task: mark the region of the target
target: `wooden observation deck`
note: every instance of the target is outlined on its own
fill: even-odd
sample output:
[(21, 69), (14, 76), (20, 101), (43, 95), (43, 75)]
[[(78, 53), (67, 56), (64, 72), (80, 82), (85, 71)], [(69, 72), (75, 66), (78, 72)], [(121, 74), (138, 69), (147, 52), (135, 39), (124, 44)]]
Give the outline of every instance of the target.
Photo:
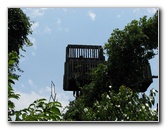
[[(105, 62), (105, 59), (103, 55), (103, 50), (101, 46), (91, 45), (68, 45), (66, 48), (66, 61), (64, 65), (64, 70), (63, 85), (63, 89), (66, 91), (73, 91), (79, 93), (79, 91), (81, 91), (80, 87), (84, 86), (85, 84), (89, 84), (91, 81), (90, 76), (90, 72), (91, 72), (93, 68), (97, 67), (98, 64), (101, 63)], [(121, 84), (116, 82), (120, 82), (116, 79), (118, 78), (120, 81), (121, 83), (121, 77), (113, 79), (110, 78), (112, 87), (116, 90), (119, 90), (120, 85), (124, 85), (131, 88), (133, 90), (139, 92), (145, 92), (150, 85), (153, 81), (153, 78), (158, 78), (158, 76), (152, 76), (150, 65), (148, 61), (149, 60), (143, 62), (143, 64), (144, 64), (140, 70), (140, 74), (138, 76), (133, 70), (129, 76), (126, 76)], [(134, 80), (130, 80), (130, 78), (132, 79)]]
[(93, 68), (97, 67), (98, 64), (105, 61), (105, 59), (103, 55), (103, 50), (101, 46), (91, 45), (68, 45), (66, 48), (66, 59), (64, 72), (64, 76), (63, 89), (66, 91), (80, 91), (80, 86), (84, 86), (86, 84), (90, 83), (89, 73), (90, 73)]
[(153, 82), (153, 78), (154, 78), (156, 77), (152, 76), (150, 64), (149, 64), (148, 60), (147, 60), (144, 65), (142, 72), (142, 76), (140, 77), (138, 77), (138, 79), (136, 83), (132, 84), (130, 88), (133, 89), (134, 89), (138, 92), (145, 92), (151, 84)]

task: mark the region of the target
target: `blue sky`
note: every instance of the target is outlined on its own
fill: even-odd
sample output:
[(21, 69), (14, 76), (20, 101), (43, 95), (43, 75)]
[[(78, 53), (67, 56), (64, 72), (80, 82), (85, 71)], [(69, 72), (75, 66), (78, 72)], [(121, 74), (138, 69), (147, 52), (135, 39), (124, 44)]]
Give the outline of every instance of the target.
[[(70, 101), (74, 99), (72, 92), (63, 91), (63, 76), (64, 72), (65, 52), (66, 46), (69, 44), (79, 44), (100, 45), (104, 46), (110, 36), (112, 32), (115, 28), (123, 29), (130, 22), (135, 19), (137, 20), (142, 17), (146, 15), (148, 17), (153, 16), (156, 10), (155, 8), (22, 8), (25, 14), (34, 22), (32, 26), (33, 34), (29, 35), (29, 39), (35, 44), (30, 47), (25, 47), (26, 52), (21, 52), (25, 57), (20, 59), (20, 68), (25, 71), (23, 73), (19, 73), (21, 76), (14, 86), (14, 89), (16, 92), (21, 94), (20, 100), (15, 101), (16, 106), (16, 110), (26, 107), (36, 99), (43, 98), (43, 97), (49, 99), (50, 95), (51, 81), (53, 81), (55, 85), (57, 95), (56, 99), (62, 103), (63, 107), (67, 105)], [(153, 75), (158, 75), (158, 55), (152, 60), (150, 60), (152, 72)], [(151, 89), (154, 88), (158, 90), (158, 79), (155, 79), (153, 83), (149, 88), (147, 92)], [(158, 95), (156, 98), (158, 102)]]

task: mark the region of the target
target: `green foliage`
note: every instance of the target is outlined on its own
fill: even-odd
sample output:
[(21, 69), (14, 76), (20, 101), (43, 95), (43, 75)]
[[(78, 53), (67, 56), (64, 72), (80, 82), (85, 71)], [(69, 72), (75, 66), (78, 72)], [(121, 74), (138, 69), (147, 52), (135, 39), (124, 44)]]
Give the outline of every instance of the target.
[(115, 92), (110, 84), (110, 79), (108, 75), (108, 69), (107, 65), (103, 64), (100, 64), (97, 68), (93, 70), (92, 75), (92, 81), (89, 85), (85, 85), (82, 90), (83, 95), (79, 97), (75, 100), (71, 102), (70, 103), (68, 107), (67, 105), (67, 111), (63, 116), (64, 120), (69, 121), (157, 121), (158, 119), (158, 113), (156, 110), (152, 110), (152, 106), (153, 106), (155, 102), (155, 97), (157, 92), (158, 91), (153, 89), (151, 90), (149, 96), (144, 93), (139, 93), (134, 91), (127, 87), (123, 86), (120, 87), (118, 93), (117, 91)]
[(101, 94), (108, 91), (109, 89), (110, 82), (109, 82), (108, 69), (107, 65), (101, 64), (99, 64), (97, 68), (93, 69), (92, 73), (91, 74), (92, 81), (89, 85), (85, 85), (83, 89), (82, 90), (83, 93), (87, 93), (85, 94), (84, 95), (84, 99), (89, 102), (92, 102), (90, 103), (89, 103), (83, 102), (86, 103), (87, 106), (92, 106), (93, 102), (97, 100), (100, 100), (101, 98)]
[(29, 21), (29, 19), (23, 12), (20, 8), (9, 8), (8, 11), (8, 49), (9, 53), (13, 51), (17, 52), (18, 55), (19, 53), (19, 49), (22, 49), (23, 51), (23, 47), (24, 45), (28, 46), (31, 46), (32, 44), (29, 40), (27, 36), (33, 32), (30, 30), (31, 24)]
[(115, 29), (108, 40), (108, 43), (105, 44), (106, 53), (108, 56), (108, 60), (103, 64), (98, 65), (97, 69), (94, 69), (91, 75), (92, 81), (89, 85), (85, 85), (82, 89), (82, 95), (75, 100), (71, 102), (67, 108), (67, 113), (63, 114), (64, 120), (71, 121), (158, 121), (158, 114), (157, 110), (152, 110), (152, 106), (154, 105), (155, 101), (155, 96), (158, 90), (151, 89), (149, 96), (144, 93), (139, 93), (128, 87), (129, 85), (124, 86), (124, 82), (127, 82), (127, 84), (131, 84), (137, 82), (139, 76), (142, 76), (143, 67), (148, 60), (153, 58), (155, 54), (158, 54), (154, 52), (158, 47), (158, 12), (157, 12), (153, 17), (148, 19), (145, 17), (141, 18), (140, 21), (134, 20), (125, 27), (124, 30)]
[(59, 109), (61, 105), (58, 101), (46, 103), (45, 101), (47, 101), (45, 99), (41, 99), (34, 101), (31, 105), (30, 103), (29, 107), (19, 111), (15, 111), (15, 105), (12, 101), (12, 99), (19, 99), (20, 95), (15, 93), (13, 89), (13, 85), (15, 84), (15, 81), (18, 81), (19, 75), (15, 74), (16, 69), (20, 71), (22, 71), (18, 66), (20, 56), (19, 51), (21, 50), (26, 51), (22, 48), (25, 46), (31, 46), (32, 44), (28, 38), (28, 35), (32, 33), (31, 29), (30, 31), (31, 24), (28, 17), (24, 14), (22, 10), (18, 8), (9, 8), (8, 11), (8, 121), (12, 121), (12, 117), (16, 117), (15, 121), (56, 121), (61, 120), (61, 114)]
[(61, 114), (59, 108), (61, 108), (62, 107), (60, 103), (56, 101), (55, 102), (51, 102), (47, 103), (46, 102), (45, 103), (46, 99), (40, 99), (33, 102), (33, 103), (29, 105), (29, 107), (19, 111), (16, 111), (16, 121), (58, 121), (62, 119), (61, 116)]
[(156, 12), (154, 16), (148, 19), (147, 20), (146, 16), (142, 18), (138, 21), (134, 20), (126, 26), (123, 30), (115, 29), (108, 40), (108, 43), (105, 44), (106, 53), (108, 56), (108, 66), (109, 68), (108, 73), (111, 79), (112, 85), (117, 87), (112, 87), (116, 90), (118, 90), (120, 85), (131, 85), (139, 80), (139, 78), (137, 78), (144, 74), (143, 73), (144, 66), (147, 64), (147, 60), (149, 60), (153, 58), (157, 53), (155, 51), (158, 47), (158, 12)]
[[(15, 108), (14, 110), (15, 106), (14, 103), (10, 100), (13, 99), (19, 99), (20, 94), (19, 96), (19, 94), (15, 94), (13, 89), (12, 86), (12, 85), (16, 83), (14, 81), (18, 80), (18, 76), (14, 74), (9, 71), (8, 72), (8, 120), (11, 121), (11, 116), (15, 115), (14, 114)], [(16, 61), (18, 57), (16, 53), (17, 52), (11, 52), (10, 54), (9, 52), (8, 58), (9, 56), (8, 61), (8, 69), (10, 69)]]
[(23, 46), (25, 45), (29, 46), (32, 45), (27, 37), (27, 35), (31, 33), (30, 28), (31, 25), (28, 18), (26, 16), (22, 11), (21, 9), (17, 8), (9, 8), (8, 11), (8, 119), (10, 122), (12, 116), (14, 115), (15, 107), (15, 106), (11, 99), (19, 99), (20, 94), (15, 94), (12, 85), (16, 84), (15, 83), (15, 81), (17, 81), (19, 77), (19, 75), (17, 75), (14, 73), (17, 68), (19, 71), (23, 71), (18, 67), (19, 57), (19, 50), (22, 49), (23, 51)]
[[(146, 96), (145, 94), (139, 95), (139, 94), (124, 86), (121, 86), (118, 93), (114, 92), (111, 88), (109, 92), (105, 92), (101, 94), (101, 98), (100, 100), (96, 100), (93, 102), (86, 100), (85, 101), (84, 95), (69, 104), (68, 109), (68, 111), (64, 115), (64, 119), (68, 121), (157, 121), (158, 119), (158, 113), (156, 110), (152, 110), (152, 105), (154, 105), (154, 94), (151, 96), (152, 95)], [(93, 105), (89, 106), (85, 103), (93, 103), (91, 104)], [(156, 93), (156, 92), (157, 91), (153, 92)]]
[(16, 54), (17, 58), (15, 58), (15, 62), (11, 65), (14, 65), (8, 69), (9, 71), (14, 72), (17, 70), (21, 72), (24, 72), (18, 67), (20, 55), (20, 50), (26, 51), (22, 48), (25, 46), (32, 46), (32, 44), (28, 38), (28, 35), (31, 34), (32, 34), (31, 27), (32, 24), (31, 23), (29, 20), (29, 19), (23, 12), (20, 8), (9, 8), (8, 11), (8, 53), (12, 53), (14, 52)]

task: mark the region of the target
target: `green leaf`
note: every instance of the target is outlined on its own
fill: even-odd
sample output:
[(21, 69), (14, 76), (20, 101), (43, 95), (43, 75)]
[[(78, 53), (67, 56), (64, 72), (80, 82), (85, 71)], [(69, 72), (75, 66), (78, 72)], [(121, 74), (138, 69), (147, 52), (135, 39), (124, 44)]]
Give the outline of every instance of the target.
[(27, 119), (26, 118), (26, 114), (25, 113), (23, 114), (22, 115), (23, 120)]
[(57, 115), (61, 115), (60, 110), (58, 108), (54, 107), (53, 107), (49, 110), (52, 110), (50, 111)]
[(11, 79), (9, 79), (8, 82), (10, 84), (15, 84), (15, 82)]
[(14, 80), (18, 80), (18, 77), (10, 74), (8, 75), (8, 79)]
[(47, 100), (44, 98), (40, 99), (39, 98), (38, 102), (42, 102)]

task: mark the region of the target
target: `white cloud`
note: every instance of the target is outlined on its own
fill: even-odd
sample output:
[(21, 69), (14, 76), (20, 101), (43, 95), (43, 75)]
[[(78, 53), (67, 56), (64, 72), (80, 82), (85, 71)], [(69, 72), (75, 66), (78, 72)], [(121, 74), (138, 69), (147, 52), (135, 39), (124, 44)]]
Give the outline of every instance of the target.
[(38, 22), (34, 22), (31, 27), (32, 31), (34, 32), (36, 29), (37, 28), (39, 27), (39, 23)]
[(121, 15), (119, 14), (116, 16), (119, 18), (121, 18)]
[[(61, 103), (63, 108), (64, 108), (68, 105), (70, 101), (73, 101), (69, 99), (70, 97), (68, 96), (70, 96), (67, 92), (63, 93), (65, 92), (57, 92), (57, 96), (56, 97), (59, 103), (60, 102)], [(71, 94), (73, 93), (71, 92), (70, 92)], [(73, 99), (74, 99), (74, 98), (73, 97)], [(61, 111), (62, 111), (62, 110), (61, 109)]]
[(49, 8), (39, 8), (42, 10), (47, 10)]
[(157, 10), (157, 8), (147, 8), (147, 12), (150, 14), (154, 14)]
[[(16, 94), (20, 94), (20, 99), (16, 100), (17, 99), (10, 99), (14, 102), (16, 111), (26, 108), (32, 103), (36, 100), (39, 99), (44, 98), (48, 101), (45, 102), (48, 102), (50, 98), (51, 92), (50, 94), (51, 90), (50, 92), (51, 88), (48, 86), (44, 88), (39, 91), (32, 91), (29, 93), (22, 92), (18, 91), (15, 91)], [(65, 107), (69, 104), (70, 103), (68, 102), (73, 100), (69, 100), (70, 96), (71, 95), (67, 92), (62, 92), (56, 91), (56, 100), (61, 103), (62, 107), (61, 109), (60, 107), (61, 112), (63, 111), (64, 107)], [(29, 82), (33, 84), (32, 80), (29, 80)], [(71, 92), (70, 92), (71, 94), (73, 93)]]
[(34, 84), (32, 80), (30, 79), (29, 78), (28, 83), (29, 85), (33, 86)]
[(64, 7), (63, 10), (66, 14), (67, 10), (66, 7), (65, 9)]
[(67, 28), (64, 29), (65, 32), (69, 32), (69, 29)]
[(134, 10), (133, 8), (133, 13), (138, 13), (140, 10), (140, 8), (135, 8)]
[[(53, 31), (52, 30), (49, 26), (40, 27), (39, 29), (36, 29), (40, 26), (39, 25), (38, 23), (34, 24), (33, 24), (31, 28), (32, 28), (34, 34), (41, 35), (45, 34), (49, 34)], [(35, 39), (30, 37), (32, 41), (35, 41)], [(33, 47), (36, 48), (36, 47), (37, 46)]]
[(138, 16), (143, 14), (146, 15), (153, 15), (157, 10), (157, 8), (134, 8), (133, 11), (134, 14)]
[[(33, 32), (33, 33), (38, 34), (47, 34), (52, 32), (51, 28), (47, 26), (43, 27), (41, 27), (39, 28), (39, 23), (38, 22), (34, 22), (36, 23), (32, 24), (31, 28)], [(37, 29), (38, 27), (39, 29)]]
[(38, 92), (41, 94), (48, 94), (49, 93), (50, 95), (51, 89), (49, 86), (44, 87), (46, 88), (41, 88)]
[(25, 88), (25, 85), (23, 84), (20, 85), (22, 86), (20, 87)]
[(29, 10), (31, 11), (30, 15), (34, 18), (36, 17), (43, 16), (44, 15), (46, 10), (48, 9), (46, 8), (30, 8)]
[(32, 52), (32, 56), (35, 56), (37, 54), (34, 52)]
[(89, 10), (88, 15), (90, 18), (90, 19), (94, 21), (96, 18), (96, 14), (91, 11), (90, 12)]
[(46, 26), (41, 28), (40, 28), (37, 33), (39, 35), (49, 34), (53, 31), (52, 30), (50, 27)]
[(62, 31), (63, 30), (61, 26), (61, 21), (58, 19), (55, 24), (56, 24), (57, 29), (60, 31)]
[(43, 34), (47, 34), (52, 32), (52, 31), (47, 25), (43, 30)]
[(18, 110), (22, 110), (20, 109), (26, 108), (32, 103), (36, 100), (38, 99), (45, 98), (44, 96), (40, 95), (33, 91), (31, 93), (27, 93), (19, 92), (16, 91), (17, 94), (20, 94), (20, 99), (19, 100), (13, 99), (11, 100), (13, 101), (15, 105), (15, 109)]
[(57, 20), (55, 22), (56, 27), (59, 31), (64, 32), (69, 32), (69, 29), (67, 28), (62, 27), (61, 23), (62, 23), (60, 18), (57, 18)]
[(61, 19), (59, 18), (57, 18), (56, 23), (55, 21), (56, 26), (60, 26), (61, 24)]
[(47, 10), (47, 8), (22, 8), (22, 9), (26, 14), (32, 18), (34, 18), (39, 17), (44, 15)]
[(74, 10), (70, 11), (74, 14), (76, 13), (76, 10)]

